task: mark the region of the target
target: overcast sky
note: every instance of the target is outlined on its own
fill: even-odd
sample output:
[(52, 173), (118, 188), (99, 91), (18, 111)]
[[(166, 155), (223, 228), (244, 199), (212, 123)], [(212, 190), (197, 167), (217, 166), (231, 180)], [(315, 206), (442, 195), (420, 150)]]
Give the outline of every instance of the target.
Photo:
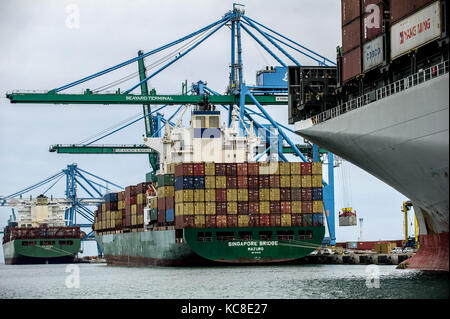
[[(186, 35), (220, 19), (232, 6), (232, 0), (214, 0), (90, 1), (45, 1), (3, 0), (0, 5), (0, 36), (2, 43), (0, 60), (0, 195), (8, 195), (46, 178), (75, 162), (82, 168), (124, 186), (141, 182), (149, 170), (148, 158), (143, 155), (72, 155), (49, 153), (48, 145), (60, 143), (76, 143), (142, 111), (142, 106), (64, 105), (10, 104), (4, 94), (11, 90), (49, 90), (71, 82), (136, 56), (138, 50), (149, 51)], [(242, 0), (246, 15), (268, 26), (335, 61), (336, 46), (341, 44), (340, 0), (280, 0), (276, 1), (256, 0)], [(348, 189), (347, 196), (352, 199), (349, 204), (357, 210), (358, 216), (364, 218), (363, 240), (403, 239), (403, 221), (400, 209), (405, 197), (370, 175), (348, 163), (344, 163), (344, 173), (350, 176), (351, 183), (341, 184), (342, 167), (335, 170), (337, 210), (346, 204), (342, 190), (344, 186)], [(228, 83), (230, 52), (229, 29), (223, 28), (188, 55), (151, 80), (150, 84), (159, 94), (181, 93), (181, 83), (186, 80), (190, 83), (200, 80), (207, 81), (209, 87), (223, 94)], [(244, 78), (247, 84), (255, 84), (256, 72), (268, 65), (278, 65), (276, 61), (245, 33), (243, 39)], [(105, 139), (101, 143), (141, 143), (145, 125), (141, 122)], [(87, 82), (68, 91), (79, 92), (87, 88), (93, 89), (137, 70), (137, 64), (132, 65), (98, 80)], [(337, 227), (336, 232), (338, 241), (358, 240), (359, 227)], [(269, 108), (276, 121), (287, 124), (287, 106)], [(5, 226), (10, 213), (10, 208), (0, 208), (0, 227)], [(302, 64), (317, 64), (289, 50)], [(63, 196), (64, 182), (60, 182), (52, 195)], [(120, 84), (121, 90), (129, 89), (137, 80)], [(145, 60), (148, 65), (160, 58), (164, 54)], [(303, 143), (302, 138), (290, 135), (298, 143)], [(172, 107), (165, 114), (170, 114)]]

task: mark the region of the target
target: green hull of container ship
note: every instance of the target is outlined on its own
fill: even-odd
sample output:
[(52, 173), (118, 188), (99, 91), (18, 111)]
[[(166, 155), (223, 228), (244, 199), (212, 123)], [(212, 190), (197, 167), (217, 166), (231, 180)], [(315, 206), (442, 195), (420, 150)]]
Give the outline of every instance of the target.
[[(7, 242), (3, 244), (3, 249), (5, 261), (5, 264), (31, 264), (54, 263), (71, 263), (80, 249), (81, 244), (81, 240), (73, 238), (74, 239), (63, 238), (65, 239), (18, 239)], [(36, 245), (30, 245), (29, 242), (34, 242)], [(71, 245), (67, 245), (66, 242), (71, 242)], [(51, 240), (51, 244), (47, 243)]]
[[(176, 229), (118, 233), (114, 234), (96, 234), (96, 238), (109, 265), (136, 266), (143, 266), (160, 265), (175, 266), (198, 265), (212, 263), (246, 263), (244, 264), (283, 262), (296, 260), (308, 255), (320, 246), (326, 229), (322, 226), (313, 227), (273, 227), (241, 228), (205, 228), (197, 229), (189, 228), (183, 229), (183, 238), (176, 240)], [(218, 240), (217, 232), (233, 232), (234, 240)], [(288, 239), (278, 237), (277, 232), (293, 231), (295, 236)], [(258, 234), (263, 231), (265, 232), (272, 231), (272, 239), (260, 240)], [(252, 232), (252, 239), (248, 240), (239, 239), (239, 232)], [(305, 239), (299, 236), (300, 231), (306, 232), (311, 231), (312, 237)], [(207, 234), (207, 239), (199, 240), (199, 236), (205, 238)]]

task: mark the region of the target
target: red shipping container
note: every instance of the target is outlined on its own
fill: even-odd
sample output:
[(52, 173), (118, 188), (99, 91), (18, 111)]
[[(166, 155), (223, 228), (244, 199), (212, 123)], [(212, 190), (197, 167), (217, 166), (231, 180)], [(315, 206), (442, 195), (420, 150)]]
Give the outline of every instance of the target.
[(214, 215), (206, 215), (205, 220), (206, 228), (215, 228), (216, 226), (216, 216)]
[[(177, 229), (190, 228), (194, 228), (194, 216), (175, 216), (175, 228)], [(158, 216), (159, 218), (159, 214), (158, 212)]]
[(248, 176), (246, 175), (238, 175), (237, 178), (237, 187), (240, 188), (248, 188)]
[(311, 175), (312, 173), (312, 163), (310, 162), (302, 162), (301, 165), (301, 175)]
[(125, 198), (130, 197), (136, 196), (136, 186), (130, 185), (125, 188)]
[(165, 200), (165, 209), (174, 209), (175, 205), (175, 201), (174, 197), (166, 197)]
[(175, 178), (183, 176), (193, 176), (193, 163), (181, 163), (175, 166), (174, 176)]
[(146, 205), (141, 204), (137, 204), (137, 215), (143, 215), (144, 211), (144, 206)]
[(227, 227), (237, 227), (238, 225), (238, 216), (236, 215), (228, 215), (226, 216), (227, 218)]
[(219, 202), (223, 202), (227, 201), (227, 189), (216, 189), (216, 201)]
[(361, 46), (361, 20), (358, 18), (347, 25), (342, 27), (342, 51), (344, 54), (348, 52), (357, 47)]
[(215, 163), (215, 175), (218, 176), (225, 176), (226, 174), (226, 164), (224, 163)]
[(131, 215), (131, 206), (127, 206), (129, 205), (125, 206), (125, 212), (126, 216), (132, 218), (130, 217)]
[(260, 212), (259, 206), (259, 202), (257, 201), (255, 202), (249, 202), (249, 208), (250, 214), (255, 215), (259, 214)]
[(106, 210), (109, 211), (117, 211), (118, 209), (118, 202), (106, 202)]
[(269, 188), (270, 186), (270, 180), (268, 175), (262, 175), (260, 176), (259, 177), (259, 188)]
[(278, 175), (269, 175), (269, 186), (272, 188), (279, 188), (280, 186), (280, 176)]
[(157, 221), (160, 223), (164, 223), (166, 220), (166, 213), (164, 209), (158, 209), (158, 217)]
[(346, 25), (347, 24), (356, 18), (360, 17), (360, 0), (342, 0), (341, 3), (341, 20), (342, 26)]
[(257, 176), (253, 176), (249, 175), (248, 178), (248, 188), (251, 189), (258, 189), (259, 187), (259, 177)]
[(175, 221), (175, 229), (183, 229), (184, 227), (184, 217), (188, 217), (186, 216), (176, 216), (174, 217)]
[(292, 213), (292, 209), (291, 202), (289, 201), (281, 201), (280, 208), (281, 206), (281, 214), (290, 214)]
[(301, 188), (301, 201), (312, 201), (312, 188)]
[(240, 215), (248, 215), (249, 213), (249, 203), (245, 201), (241, 201), (237, 203), (237, 213)]
[(226, 176), (226, 184), (228, 189), (235, 188), (233, 189), (237, 188), (237, 177), (235, 176)]
[(229, 176), (236, 176), (237, 174), (237, 164), (235, 163), (226, 163), (226, 175)]
[(343, 55), (342, 60), (342, 80), (344, 83), (352, 79), (358, 75), (361, 74), (362, 70), (361, 53), (361, 47), (358, 47), (353, 50), (350, 51)]
[(259, 215), (250, 215), (249, 218), (249, 227), (259, 227)]
[(136, 185), (136, 194), (143, 194), (147, 191), (147, 187), (150, 183), (143, 182)]
[(259, 189), (248, 189), (248, 198), (249, 202), (255, 202), (259, 201)]
[(216, 202), (216, 215), (226, 215), (227, 213), (227, 202), (225, 201), (219, 201), (221, 202)]
[(219, 228), (226, 228), (227, 226), (227, 216), (225, 215), (220, 215), (216, 216), (216, 227)]
[(433, 0), (391, 0), (390, 3), (391, 25), (404, 18), (418, 11), (423, 8), (428, 4), (429, 4), (435, 1)]
[(201, 163), (194, 163), (193, 166), (193, 175), (196, 176), (204, 176), (205, 174), (205, 166), (203, 162)]
[(166, 206), (165, 198), (158, 198), (158, 204), (157, 202), (158, 210), (164, 210), (165, 212)]
[(281, 226), (281, 215), (279, 214), (270, 214), (270, 226), (275, 227), (277, 227)]
[(302, 201), (301, 206), (302, 204), (302, 213), (309, 213), (309, 214), (313, 212), (313, 205), (312, 201)]
[(259, 215), (259, 226), (262, 227), (270, 227), (271, 225), (270, 215), (266, 214), (261, 214), (263, 215)]
[(118, 193), (118, 201), (122, 201), (125, 200), (125, 191), (122, 191)]
[(292, 215), (291, 216), (291, 225), (294, 226), (302, 226), (302, 215), (300, 214), (294, 214)]
[[(364, 0), (363, 9), (363, 19), (362, 38), (364, 43), (368, 42), (374, 39), (382, 33), (383, 27), (383, 10), (384, 10), (382, 1), (378, 0), (379, 1), (373, 0)], [(367, 8), (368, 13), (364, 13), (366, 8)]]
[(259, 174), (259, 167), (257, 162), (253, 163), (247, 163), (247, 167), (248, 175), (254, 176), (258, 176)]
[(280, 214), (281, 212), (281, 208), (280, 201), (270, 201), (270, 214)]
[(126, 197), (125, 200), (125, 204), (126, 206), (130, 206), (136, 204), (137, 202), (137, 197), (135, 196), (131, 196), (133, 197)]
[(237, 175), (240, 176), (244, 175), (248, 175), (248, 167), (247, 162), (243, 162), (245, 163), (237, 163)]
[(290, 201), (291, 199), (291, 188), (280, 188), (280, 199), (283, 201)]

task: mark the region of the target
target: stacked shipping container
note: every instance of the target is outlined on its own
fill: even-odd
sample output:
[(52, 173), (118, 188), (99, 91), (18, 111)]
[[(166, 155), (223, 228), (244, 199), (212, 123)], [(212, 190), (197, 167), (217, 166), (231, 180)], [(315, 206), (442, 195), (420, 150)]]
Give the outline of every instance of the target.
[(184, 228), (206, 228), (284, 226), (312, 226), (323, 225), (323, 211), (322, 172), (321, 163), (244, 163), (182, 163), (175, 166), (175, 227), (179, 229)]

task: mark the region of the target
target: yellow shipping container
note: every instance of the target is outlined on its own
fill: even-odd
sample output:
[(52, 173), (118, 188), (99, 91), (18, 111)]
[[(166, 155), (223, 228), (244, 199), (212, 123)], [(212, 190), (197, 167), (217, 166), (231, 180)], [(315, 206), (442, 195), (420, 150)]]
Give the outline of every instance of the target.
[(175, 192), (175, 203), (182, 203), (184, 201), (183, 194), (183, 190), (178, 190), (176, 191)]
[(133, 205), (131, 205), (131, 211), (132, 215), (136, 215), (137, 213), (137, 205), (135, 204)]
[(205, 193), (204, 189), (195, 189), (194, 192), (194, 202), (204, 202), (205, 200)]
[(137, 224), (139, 225), (143, 225), (144, 221), (144, 216), (142, 215), (138, 215), (137, 218)]
[(248, 227), (249, 223), (249, 216), (247, 215), (239, 215), (238, 218), (238, 227)]
[(259, 162), (259, 175), (279, 175), (280, 169), (279, 163), (277, 162)]
[(214, 176), (215, 174), (215, 163), (213, 162), (207, 162), (209, 163), (205, 163), (205, 175), (210, 176)]
[(278, 188), (271, 188), (270, 191), (270, 201), (280, 201), (280, 189)]
[(226, 188), (226, 176), (216, 176), (215, 179), (215, 184), (216, 188)]
[(313, 201), (313, 213), (322, 213), (324, 211), (323, 202), (321, 201)]
[(291, 208), (292, 214), (298, 214), (302, 213), (302, 202), (300, 201), (292, 201), (291, 204)]
[(322, 163), (320, 162), (312, 162), (312, 174), (315, 175), (322, 175)]
[(183, 207), (184, 203), (176, 203), (175, 206), (175, 216), (183, 216)]
[(291, 187), (291, 176), (289, 175), (281, 175), (280, 178), (280, 187), (283, 188), (287, 188)]
[(237, 200), (237, 189), (227, 189), (227, 201), (230, 202), (236, 202)]
[(310, 175), (302, 175), (301, 178), (301, 187), (305, 187), (308, 188), (312, 187), (312, 176)]
[(198, 216), (194, 216), (194, 223), (196, 228), (204, 228), (205, 226), (205, 215), (196, 215)]
[(214, 202), (215, 202), (216, 198), (216, 193), (215, 189), (205, 189), (205, 201)]
[(215, 188), (216, 178), (215, 176), (205, 176), (205, 188), (208, 189), (213, 189)]
[(302, 187), (301, 180), (301, 176), (299, 175), (291, 175), (291, 181), (290, 179), (291, 187), (294, 188), (298, 188)]
[(175, 191), (174, 186), (163, 186), (167, 189), (165, 189), (165, 193), (166, 197), (174, 197), (175, 193)]
[(288, 162), (280, 162), (279, 165), (279, 171), (280, 175), (290, 175), (290, 163)]
[(248, 189), (238, 189), (238, 196), (237, 194), (238, 201), (248, 201)]
[(153, 208), (157, 208), (158, 199), (157, 197), (153, 197), (151, 198), (150, 199), (150, 207)]
[(141, 204), (145, 205), (147, 200), (146, 195), (147, 194), (137, 194), (136, 204), (137, 202), (137, 204)]
[(125, 201), (118, 201), (118, 209), (120, 210), (125, 209)]
[(227, 214), (233, 214), (233, 215), (237, 214), (237, 202), (227, 202)]
[(105, 212), (106, 210), (106, 205), (104, 202), (102, 205), (102, 212)]
[(189, 202), (193, 202), (194, 200), (194, 190), (179, 190), (175, 192), (175, 203)]
[(380, 253), (387, 254), (391, 252), (396, 246), (396, 243), (388, 242), (382, 242), (380, 243), (375, 243), (374, 246), (374, 250), (376, 253)]
[(270, 202), (268, 201), (261, 201), (260, 200), (259, 205), (260, 214), (270, 214)]
[(170, 174), (174, 174), (175, 170), (175, 168), (176, 164), (179, 164), (177, 163), (171, 163), (167, 165), (167, 172), (165, 173)]
[(179, 203), (175, 204), (175, 215), (177, 216), (181, 216), (186, 215), (184, 216), (190, 215), (194, 215), (194, 203), (192, 202), (186, 202), (182, 203)]
[(137, 217), (136, 215), (132, 215), (131, 218), (131, 222), (132, 226), (138, 225), (137, 224)]
[(291, 175), (300, 175), (301, 173), (301, 166), (300, 162), (291, 162), (290, 165), (290, 169)]
[(312, 187), (314, 187), (318, 188), (322, 187), (322, 175), (312, 175)]
[(216, 213), (216, 203), (214, 202), (205, 202), (205, 214), (208, 215), (215, 215)]
[(270, 199), (270, 189), (268, 188), (263, 188), (259, 189), (259, 197), (260, 201), (269, 201)]
[(158, 198), (162, 198), (166, 197), (165, 191), (165, 187), (163, 186), (159, 186), (161, 187), (157, 187), (157, 194)]
[(291, 225), (291, 214), (281, 214), (281, 226), (286, 227), (292, 226)]
[(204, 215), (205, 213), (205, 203), (203, 202), (194, 202), (194, 215)]

